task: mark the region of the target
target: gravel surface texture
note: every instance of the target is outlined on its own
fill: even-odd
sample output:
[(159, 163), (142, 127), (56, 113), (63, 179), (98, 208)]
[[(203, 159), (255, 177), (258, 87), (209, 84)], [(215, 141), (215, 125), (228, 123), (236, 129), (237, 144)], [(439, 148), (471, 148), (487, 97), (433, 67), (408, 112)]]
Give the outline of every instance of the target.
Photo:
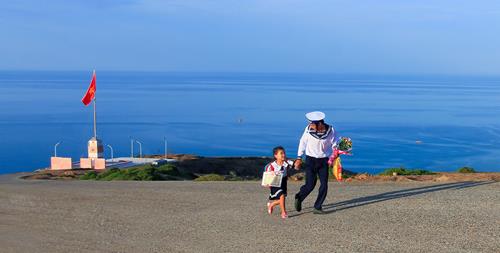
[(267, 190), (257, 182), (194, 182), (190, 181), (146, 182), (114, 181), (110, 182), (78, 181), (23, 180), (17, 175), (0, 175), (0, 252), (228, 252), (500, 252), (500, 182), (420, 183), (410, 182), (356, 183), (342, 183), (330, 182), (328, 198), (323, 208), (329, 213), (322, 215), (313, 214), (311, 208), (316, 196), (317, 189), (304, 201), (304, 211), (298, 213), (293, 210), (293, 196), (299, 189), (301, 183), (289, 182), (289, 195), (287, 202), (290, 218), (285, 220), (279, 218), (279, 207), (271, 216), (266, 213)]

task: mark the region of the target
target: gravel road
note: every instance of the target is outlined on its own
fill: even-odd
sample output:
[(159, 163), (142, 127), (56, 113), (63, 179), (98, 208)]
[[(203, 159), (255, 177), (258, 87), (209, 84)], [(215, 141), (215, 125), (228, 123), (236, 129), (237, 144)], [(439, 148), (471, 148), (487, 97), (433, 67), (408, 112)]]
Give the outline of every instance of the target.
[(265, 206), (268, 191), (259, 186), (259, 182), (117, 182), (21, 180), (15, 175), (1, 175), (0, 180), (0, 252), (226, 252), (500, 252), (500, 182), (421, 183), (407, 182), (363, 183), (330, 183), (325, 209), (331, 213), (323, 215), (311, 214), (311, 207), (316, 196), (316, 190), (304, 202), (305, 211), (297, 214), (293, 209), (293, 194), (301, 187), (299, 183), (290, 182), (287, 206), (291, 217), (283, 221), (277, 212), (271, 216), (266, 213)]

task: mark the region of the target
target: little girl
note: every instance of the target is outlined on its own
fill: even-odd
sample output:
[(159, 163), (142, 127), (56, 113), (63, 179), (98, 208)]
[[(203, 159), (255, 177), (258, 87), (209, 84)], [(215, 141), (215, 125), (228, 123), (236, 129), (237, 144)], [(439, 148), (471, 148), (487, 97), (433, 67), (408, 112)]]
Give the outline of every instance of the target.
[(275, 160), (267, 165), (264, 170), (268, 172), (272, 171), (277, 175), (283, 175), (282, 181), (280, 187), (276, 187), (270, 186), (270, 192), (269, 201), (267, 204), (268, 213), (272, 215), (273, 209), (276, 205), (279, 205), (281, 210), (281, 218), (288, 218), (285, 205), (285, 198), (287, 194), (287, 169), (291, 168), (291, 162), (286, 161), (286, 154), (284, 148), (280, 146), (273, 148), (273, 153)]

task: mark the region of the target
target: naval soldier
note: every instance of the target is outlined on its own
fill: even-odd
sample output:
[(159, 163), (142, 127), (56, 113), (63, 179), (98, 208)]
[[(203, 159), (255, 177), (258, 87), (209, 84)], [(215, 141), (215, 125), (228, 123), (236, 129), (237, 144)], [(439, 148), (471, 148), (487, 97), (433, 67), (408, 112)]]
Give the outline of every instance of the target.
[(322, 112), (316, 111), (305, 114), (309, 122), (301, 138), (298, 149), (298, 157), (295, 163), (295, 168), (299, 169), (302, 163), (302, 157), (305, 153), (305, 158), (306, 162), (305, 167), (305, 184), (301, 187), (299, 192), (295, 196), (295, 209), (300, 212), (302, 208), (302, 203), (315, 187), (319, 175), (320, 182), (319, 193), (315, 202), (313, 212), (316, 214), (325, 214), (321, 206), (326, 198), (328, 189), (328, 160), (332, 153), (333, 149), (337, 144), (338, 141), (336, 133), (333, 127), (324, 122), (325, 114)]

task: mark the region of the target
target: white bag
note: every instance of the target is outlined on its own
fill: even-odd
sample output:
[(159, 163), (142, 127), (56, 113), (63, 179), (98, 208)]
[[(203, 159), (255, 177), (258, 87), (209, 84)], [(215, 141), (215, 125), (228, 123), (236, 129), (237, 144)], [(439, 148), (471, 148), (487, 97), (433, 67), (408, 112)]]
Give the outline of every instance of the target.
[(277, 175), (272, 171), (267, 171), (263, 173), (262, 181), (261, 185), (267, 187), (267, 186), (280, 187), (282, 182), (283, 176), (282, 174)]

